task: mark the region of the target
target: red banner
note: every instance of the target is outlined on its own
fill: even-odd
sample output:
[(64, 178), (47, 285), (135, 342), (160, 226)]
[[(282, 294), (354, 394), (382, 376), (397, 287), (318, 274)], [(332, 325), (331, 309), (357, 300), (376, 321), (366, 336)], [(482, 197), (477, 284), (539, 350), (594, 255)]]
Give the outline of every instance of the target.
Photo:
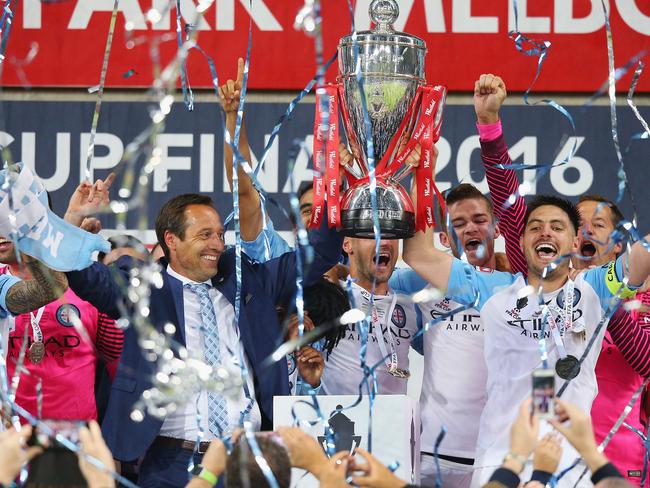
[[(477, 0), (400, 0), (401, 13), (396, 28), (423, 38), (427, 43), (426, 75), (428, 84), (445, 84), (452, 91), (471, 91), (479, 74), (487, 72), (502, 74), (510, 91), (525, 91), (535, 74), (537, 59), (517, 52), (507, 33), (514, 28), (514, 14), (511, 0), (488, 2)], [(197, 18), (196, 0), (181, 0), (184, 23), (194, 23), (199, 30), (198, 44), (215, 60), (220, 81), (236, 77), (236, 58), (245, 55), (250, 18), (253, 22), (253, 44), (249, 88), (295, 90), (303, 87), (316, 72), (314, 40), (294, 28), (295, 16), (303, 4), (303, 0), (253, 0), (251, 9), (249, 0), (216, 0)], [(92, 86), (98, 84), (113, 0), (75, 0), (48, 2), (37, 0), (21, 0), (17, 5), (8, 44), (2, 82), (6, 86)], [(596, 91), (607, 78), (607, 52), (601, 0), (518, 0), (519, 30), (529, 37), (552, 42), (535, 91)], [(170, 0), (121, 0), (107, 79), (108, 87), (149, 87), (154, 76), (150, 40), (163, 34), (166, 40), (159, 46), (162, 64), (169, 62), (176, 52), (176, 8), (164, 12)], [(609, 0), (617, 67), (621, 66), (643, 49), (650, 49), (650, 3), (642, 0)], [(351, 24), (346, 0), (322, 2), (323, 32), (326, 59), (334, 53), (339, 38), (349, 33)], [(194, 50), (188, 58), (189, 81), (192, 87), (211, 87), (211, 77), (207, 62)], [(367, 9), (370, 0), (357, 0), (355, 8), (357, 30), (369, 28)], [(650, 74), (643, 74), (636, 90), (650, 93)], [(627, 91), (632, 78), (630, 73), (617, 84), (620, 91)], [(336, 66), (328, 74), (328, 81), (334, 81)], [(31, 61), (28, 55), (36, 46), (38, 51)]]

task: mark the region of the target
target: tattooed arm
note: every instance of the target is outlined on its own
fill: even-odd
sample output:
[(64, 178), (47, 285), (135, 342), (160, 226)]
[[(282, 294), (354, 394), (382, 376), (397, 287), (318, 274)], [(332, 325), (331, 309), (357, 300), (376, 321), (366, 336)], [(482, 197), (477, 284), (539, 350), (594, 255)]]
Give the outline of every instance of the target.
[(39, 308), (55, 300), (61, 296), (68, 287), (68, 283), (65, 274), (51, 270), (32, 258), (25, 257), (25, 262), (28, 266), (32, 276), (31, 279), (23, 280), (16, 283), (7, 290), (6, 297), (6, 307), (10, 313), (16, 315), (28, 312)]

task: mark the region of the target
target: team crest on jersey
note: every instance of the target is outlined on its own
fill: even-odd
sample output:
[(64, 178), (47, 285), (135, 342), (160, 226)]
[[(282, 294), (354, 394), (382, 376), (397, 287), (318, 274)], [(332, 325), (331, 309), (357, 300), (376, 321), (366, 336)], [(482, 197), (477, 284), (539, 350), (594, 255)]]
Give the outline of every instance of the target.
[(447, 312), (451, 311), (450, 303), (450, 299), (446, 297), (436, 304), (437, 308), (445, 312)]
[[(562, 309), (564, 309), (565, 305), (565, 299), (564, 289), (561, 289), (556, 298), (556, 302), (558, 306)], [(579, 302), (581, 297), (581, 293), (579, 289), (574, 289), (573, 304), (574, 308)]]
[(291, 375), (296, 369), (296, 362), (295, 357), (293, 354), (289, 354), (286, 356), (287, 360), (288, 374)]
[(56, 314), (57, 319), (60, 324), (66, 327), (74, 327), (74, 317), (80, 318), (80, 311), (75, 305), (71, 304), (63, 304), (57, 309)]
[(406, 316), (404, 308), (400, 304), (396, 304), (392, 314), (391, 321), (395, 325), (399, 328), (403, 328), (406, 324)]

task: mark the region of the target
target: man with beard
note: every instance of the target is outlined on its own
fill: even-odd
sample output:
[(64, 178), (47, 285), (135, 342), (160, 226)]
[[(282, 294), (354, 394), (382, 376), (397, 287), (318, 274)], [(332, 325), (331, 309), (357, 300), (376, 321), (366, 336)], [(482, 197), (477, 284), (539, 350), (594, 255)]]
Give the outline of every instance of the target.
[[(408, 295), (393, 291), (389, 286), (388, 281), (393, 272), (399, 253), (397, 240), (381, 240), (376, 254), (375, 240), (345, 237), (343, 247), (349, 258), (351, 289), (351, 305), (364, 311), (369, 318), (368, 322), (347, 325), (345, 332), (341, 332), (340, 340), (327, 359), (322, 379), (323, 391), (328, 394), (343, 395), (368, 394), (371, 390), (373, 379), (361, 363), (361, 342), (366, 339), (365, 367), (370, 368), (379, 363), (375, 371), (377, 382), (377, 394), (406, 394), (409, 374), (409, 349), (412, 338), (418, 331), (416, 311)], [(345, 281), (340, 285), (346, 287)]]
[[(55, 299), (31, 312), (4, 319), (8, 336), (6, 353), (8, 377), (13, 377), (23, 343), (23, 338), (27, 336), (27, 346), (24, 365), (27, 374), (22, 374), (16, 393), (16, 403), (35, 416), (48, 419), (83, 420), (97, 420), (97, 409), (95, 399), (95, 369), (99, 357), (106, 362), (110, 375), (114, 375), (122, 348), (123, 332), (115, 327), (115, 322), (75, 295), (72, 290), (67, 289), (59, 300)], [(5, 243), (0, 245), (0, 274), (27, 280), (38, 277), (26, 267), (18, 263), (15, 249), (12, 243), (0, 238)], [(37, 407), (39, 383), (42, 389), (42, 401), (40, 412)], [(76, 395), (61, 395), (62, 391), (73, 391)]]
[[(603, 314), (609, 309), (613, 293), (606, 287), (608, 269), (598, 268), (581, 273), (573, 280), (568, 279), (569, 261), (561, 258), (577, 250), (578, 240), (579, 214), (571, 203), (555, 197), (538, 197), (528, 205), (524, 231), (520, 243), (528, 268), (528, 279), (521, 275), (499, 272), (484, 273), (433, 247), (430, 230), (405, 241), (404, 260), (423, 278), (458, 303), (474, 304), (481, 315), (485, 329), (484, 355), (488, 371), (487, 386), (488, 396), (480, 421), (476, 463), (472, 486), (481, 486), (490, 476), (491, 466), (498, 465), (508, 452), (507, 426), (516, 418), (517, 407), (530, 393), (531, 372), (540, 367), (555, 367), (558, 386), (572, 378), (562, 398), (575, 403), (588, 412), (596, 392), (594, 368), (600, 349), (591, 348), (581, 365), (578, 361), (593, 338), (599, 344), (605, 329), (597, 327)], [(612, 271), (620, 280), (626, 274), (632, 287), (641, 285), (650, 273), (650, 255), (638, 242), (627, 256), (629, 267), (621, 257), (614, 263)], [(559, 470), (569, 466), (576, 457), (574, 449), (566, 449)], [(573, 471), (561, 481), (560, 486), (573, 486)], [(549, 361), (540, 362), (540, 343), (544, 346)], [(534, 291), (539, 289), (543, 292), (538, 298)]]
[[(644, 377), (650, 374), (650, 322), (644, 326), (644, 314), (640, 315), (636, 321), (620, 308), (614, 315), (607, 325), (607, 329), (596, 369), (599, 391), (592, 410), (595, 431), (599, 442), (604, 439), (633, 394), (640, 386)], [(578, 233), (579, 241), (579, 253), (571, 258), (572, 267), (577, 270), (604, 265), (615, 260), (623, 249), (623, 243), (614, 242), (611, 237), (624, 216), (613, 202), (599, 195), (583, 195), (577, 206), (581, 216), (581, 226)], [(642, 470), (644, 449), (636, 434), (627, 429), (619, 429), (606, 448), (607, 453), (630, 480), (637, 483)], [(511, 195), (517, 194), (512, 190), (503, 192), (495, 188), (495, 183), (510, 178), (515, 180), (509, 187), (517, 189), (515, 173), (495, 166), (498, 162), (507, 167), (511, 162), (507, 154), (507, 147), (501, 135), (495, 142), (492, 161), (493, 169), (486, 172), (495, 208), (509, 208)], [(479, 81), (482, 87), (489, 87), (495, 96), (488, 97), (485, 104), (499, 107), (506, 95), (505, 85), (499, 76), (483, 75)], [(486, 124), (483, 130), (501, 132), (501, 122), (493, 112), (488, 111), (483, 117), (479, 117), (479, 123)], [(642, 401), (637, 401), (627, 419), (636, 427), (643, 431), (641, 405)], [(639, 303), (650, 303), (650, 294), (644, 293), (636, 295)], [(513, 268), (526, 274), (525, 262), (522, 270), (515, 260)], [(621, 284), (611, 280), (610, 285), (615, 291)], [(482, 154), (486, 154), (485, 145), (482, 141)], [(632, 295), (624, 292), (622, 298)], [(504, 229), (504, 220), (499, 223)]]
[[(10, 377), (14, 374), (23, 344), (23, 338), (27, 337), (27, 351), (24, 364), (27, 374), (22, 375), (16, 394), (16, 402), (32, 414), (41, 418), (64, 420), (97, 420), (98, 413), (95, 395), (95, 376), (98, 359), (104, 362), (111, 378), (115, 375), (123, 343), (123, 332), (117, 328), (114, 321), (96, 310), (92, 305), (78, 297), (72, 290), (68, 289), (60, 299), (52, 301), (31, 312), (6, 319), (8, 331), (7, 360), (7, 370)], [(78, 186), (70, 200), (65, 218), (72, 224), (80, 224), (84, 216), (90, 216), (100, 205), (108, 203), (108, 192), (113, 178), (111, 174), (106, 181), (98, 180), (94, 185), (84, 181)], [(30, 269), (20, 265), (14, 244), (4, 241), (0, 246), (0, 274), (28, 279), (33, 276)], [(62, 395), (61, 391), (73, 391), (75, 395)], [(43, 397), (38, 398), (39, 383)]]
[[(486, 400), (487, 369), (483, 358), (484, 330), (480, 312), (471, 305), (458, 303), (449, 297), (431, 299), (418, 304), (425, 322), (432, 324), (422, 337), (424, 358), (424, 371), (420, 404), (422, 424), (421, 451), (421, 482), (426, 485), (435, 485), (437, 469), (433, 454), (435, 441), (442, 427), (446, 427), (447, 433), (439, 449), (438, 462), (443, 482), (455, 487), (468, 488), (471, 481), (478, 434), (478, 422)], [(508, 261), (515, 272), (525, 271), (525, 261), (519, 245), (519, 237), (523, 228), (526, 205), (520, 196), (507, 204), (510, 195), (516, 195), (518, 186), (516, 174), (511, 170), (498, 169), (498, 165), (510, 165), (510, 161), (499, 117), (499, 110), (506, 96), (505, 87), (496, 76), (483, 74), (475, 83), (474, 104), (483, 160), (492, 201), (471, 184), (460, 184), (446, 194), (447, 216), (440, 214), (439, 219), (442, 231), (439, 235), (441, 244), (450, 249), (456, 258), (462, 258), (484, 272), (503, 268), (494, 249), (494, 240), (503, 234)], [(392, 287), (403, 292), (412, 294), (426, 287), (428, 283), (411, 270), (397, 270), (390, 282)], [(435, 297), (441, 296), (433, 286), (428, 285), (428, 293)]]

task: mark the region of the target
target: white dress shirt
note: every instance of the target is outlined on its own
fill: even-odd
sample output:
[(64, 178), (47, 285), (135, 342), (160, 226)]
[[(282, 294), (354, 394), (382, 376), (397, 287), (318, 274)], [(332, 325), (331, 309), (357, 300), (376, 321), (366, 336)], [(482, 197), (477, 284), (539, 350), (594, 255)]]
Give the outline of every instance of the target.
[[(188, 399), (187, 403), (166, 417), (160, 431), (161, 436), (179, 438), (192, 441), (196, 440), (198, 434), (197, 415), (197, 406), (204, 435), (203, 440), (209, 441), (216, 437), (208, 429), (208, 398), (207, 391), (203, 391)], [(240, 374), (239, 352), (241, 345), (238, 327), (235, 321), (234, 308), (225, 296), (212, 286), (209, 280), (205, 284), (210, 285), (209, 295), (212, 300), (217, 321), (220, 353), (224, 365), (235, 374)], [(201, 322), (199, 297), (184, 286), (195, 282), (179, 274), (168, 265), (167, 272), (170, 276), (179, 280), (183, 285), (183, 304), (185, 327), (186, 347), (190, 356), (204, 360), (204, 335)], [(226, 396), (230, 431), (240, 424), (240, 413), (248, 407), (249, 400), (243, 387), (238, 397), (234, 398)], [(261, 423), (261, 415), (256, 400), (250, 363), (244, 352), (245, 366), (249, 373), (246, 379), (249, 394), (254, 402), (249, 418), (255, 430), (259, 430)]]

